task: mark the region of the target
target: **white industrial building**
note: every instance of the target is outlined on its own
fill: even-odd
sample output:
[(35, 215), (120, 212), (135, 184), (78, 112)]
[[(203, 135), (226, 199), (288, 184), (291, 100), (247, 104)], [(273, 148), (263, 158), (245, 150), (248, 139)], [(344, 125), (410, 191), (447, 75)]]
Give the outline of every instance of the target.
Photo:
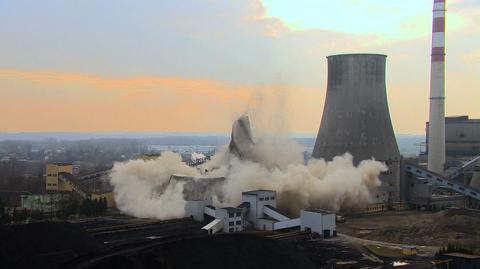
[(336, 236), (336, 217), (335, 213), (327, 211), (316, 209), (307, 209), (301, 210), (301, 214), (300, 221), (301, 225), (300, 227), (301, 231), (309, 231), (314, 232), (324, 237)]
[(199, 201), (187, 201), (185, 208), (186, 216), (191, 217), (198, 221), (202, 222), (209, 218), (213, 220), (202, 228), (210, 234), (213, 234), (222, 231), (226, 233), (237, 232), (247, 229), (254, 229), (259, 230), (272, 231), (296, 227), (300, 227), (304, 232), (305, 230), (318, 233), (319, 235), (328, 237), (336, 234), (335, 225), (335, 214), (333, 213), (320, 210), (302, 210), (300, 218), (292, 219), (276, 210), (276, 204), (277, 199), (275, 191), (269, 190), (257, 190), (242, 193), (242, 203), (237, 207), (216, 208), (212, 206), (211, 200)]

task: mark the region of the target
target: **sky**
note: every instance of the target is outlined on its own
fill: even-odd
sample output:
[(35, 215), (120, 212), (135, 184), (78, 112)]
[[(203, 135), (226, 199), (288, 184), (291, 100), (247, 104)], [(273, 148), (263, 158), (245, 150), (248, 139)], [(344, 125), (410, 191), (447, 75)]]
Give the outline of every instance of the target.
[[(377, 0), (298, 0), (294, 1), (280, 0), (94, 0), (76, 1), (54, 0), (0, 0), (0, 131), (8, 132), (43, 131), (105, 132), (110, 131), (229, 132), (233, 120), (246, 111), (255, 113), (259, 124), (265, 125), (280, 120), (288, 131), (295, 133), (315, 134), (319, 128), (326, 91), (326, 55), (364, 52), (387, 54), (387, 91), (392, 121), (396, 134), (423, 134), (428, 115), (432, 0), (381, 1)], [(468, 115), (480, 119), (480, 4), (479, 0), (449, 0), (447, 9), (446, 108), (447, 115)]]

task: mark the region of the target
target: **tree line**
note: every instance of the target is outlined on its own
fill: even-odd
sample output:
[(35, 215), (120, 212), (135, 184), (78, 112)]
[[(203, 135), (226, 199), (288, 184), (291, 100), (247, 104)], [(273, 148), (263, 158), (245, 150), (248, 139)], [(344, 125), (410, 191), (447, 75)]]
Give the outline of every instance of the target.
[(47, 212), (43, 210), (27, 210), (26, 208), (18, 210), (15, 206), (12, 210), (7, 210), (4, 202), (0, 199), (0, 224), (5, 224), (12, 223), (17, 224), (26, 222), (28, 220), (47, 220), (55, 218), (68, 218), (72, 216), (87, 216), (87, 217), (104, 215), (107, 210), (107, 201), (105, 197), (98, 199), (86, 199), (82, 201), (77, 199), (64, 200), (59, 202), (59, 208), (53, 212)]

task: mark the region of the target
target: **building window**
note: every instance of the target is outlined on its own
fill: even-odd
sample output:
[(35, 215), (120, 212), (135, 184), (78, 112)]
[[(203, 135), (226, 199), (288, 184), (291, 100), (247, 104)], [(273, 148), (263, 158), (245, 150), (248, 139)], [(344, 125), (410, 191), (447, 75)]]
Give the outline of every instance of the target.
[(241, 225), (241, 221), (236, 221), (236, 225)]
[(234, 232), (234, 228), (229, 228), (229, 232), (231, 233)]
[(234, 221), (230, 221), (229, 224), (229, 226), (234, 226)]
[(261, 201), (265, 200), (264, 199), (263, 197), (258, 199)]
[(269, 199), (269, 197), (266, 197), (265, 200), (268, 201)]
[(236, 212), (236, 216), (239, 217), (241, 217), (241, 212)]
[(232, 218), (234, 217), (234, 213), (232, 211), (230, 214), (229, 212), (229, 217)]

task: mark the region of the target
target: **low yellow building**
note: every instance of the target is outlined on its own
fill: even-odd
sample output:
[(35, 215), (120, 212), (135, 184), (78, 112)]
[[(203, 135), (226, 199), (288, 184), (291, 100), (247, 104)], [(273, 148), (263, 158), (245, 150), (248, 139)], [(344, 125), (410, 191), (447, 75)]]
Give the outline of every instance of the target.
[(367, 206), (366, 211), (368, 213), (382, 212), (388, 210), (388, 204), (386, 203), (377, 203), (375, 204), (371, 204)]
[(109, 192), (101, 193), (96, 192), (92, 193), (91, 192), (90, 199), (93, 200), (97, 200), (105, 198), (107, 202), (107, 208), (114, 208), (115, 206), (114, 194), (113, 192)]
[(73, 167), (72, 163), (48, 163), (46, 166), (46, 190), (49, 191), (72, 191), (71, 185), (59, 180), (59, 173), (63, 172), (73, 174)]
[(372, 204), (368, 205), (365, 212), (367, 213), (371, 213), (387, 211), (391, 210), (393, 211), (408, 210), (409, 208), (409, 204), (407, 203), (375, 203), (377, 204)]
[(417, 255), (417, 248), (414, 246), (402, 246), (402, 251), (403, 255), (409, 256), (416, 255)]

